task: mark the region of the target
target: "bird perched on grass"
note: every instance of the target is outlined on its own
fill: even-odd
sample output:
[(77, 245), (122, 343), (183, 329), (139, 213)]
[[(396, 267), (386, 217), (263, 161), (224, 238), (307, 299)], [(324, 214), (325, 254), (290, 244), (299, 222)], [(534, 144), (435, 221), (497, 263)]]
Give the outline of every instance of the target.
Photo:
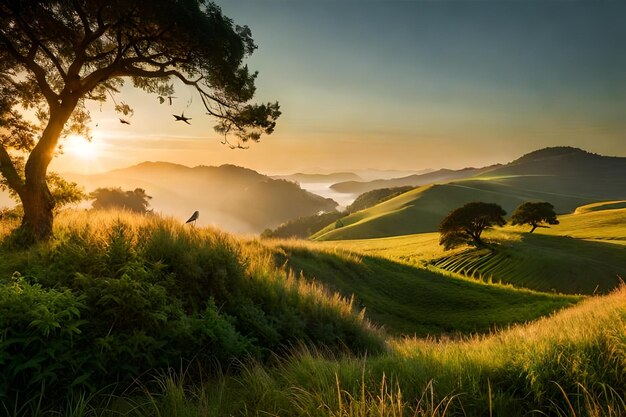
[(193, 222), (195, 226), (195, 224), (196, 222), (199, 217), (199, 211), (195, 211), (192, 215), (186, 222), (185, 224), (191, 223)]

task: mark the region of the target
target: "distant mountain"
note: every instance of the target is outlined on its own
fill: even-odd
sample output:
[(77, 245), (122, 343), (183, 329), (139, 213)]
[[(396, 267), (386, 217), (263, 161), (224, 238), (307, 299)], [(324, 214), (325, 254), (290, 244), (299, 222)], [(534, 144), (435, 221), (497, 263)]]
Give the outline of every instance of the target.
[(626, 164), (626, 158), (620, 157), (603, 156), (572, 147), (550, 147), (531, 152), (507, 164), (485, 172), (478, 176), (538, 175), (554, 175), (562, 177), (585, 177), (610, 179), (614, 176), (623, 175)]
[(509, 214), (521, 203), (527, 201), (549, 201), (560, 214), (572, 212), (579, 206), (601, 201), (626, 199), (626, 157), (612, 157), (593, 154), (580, 149), (568, 147), (542, 149), (525, 155), (505, 165), (479, 169), (474, 176), (441, 184), (431, 184), (420, 187), (365, 210), (354, 213), (341, 219), (340, 229), (331, 225), (314, 235), (314, 239), (327, 240), (369, 238), (435, 231), (441, 220), (452, 210), (468, 202), (475, 201), (493, 202), (501, 205)]
[(293, 182), (274, 179), (252, 170), (232, 165), (187, 167), (183, 165), (164, 162), (145, 162), (134, 166), (95, 175), (63, 174), (64, 177), (85, 187), (89, 192), (99, 187), (121, 187), (125, 189), (144, 188), (148, 194), (152, 196), (151, 205), (155, 211), (185, 220), (196, 210), (200, 211), (199, 224), (214, 225), (229, 231), (244, 233), (258, 233), (267, 228), (275, 227), (293, 218), (315, 214), (321, 211), (331, 211), (337, 206), (336, 202), (305, 191)]
[(499, 167), (498, 165), (481, 168), (475, 168), (471, 167), (458, 170), (442, 169), (422, 174), (416, 174), (403, 177), (384, 180), (380, 179), (366, 182), (352, 181), (341, 182), (332, 185), (331, 188), (338, 192), (355, 194), (359, 194), (374, 190), (385, 188), (405, 187), (408, 186), (414, 187), (434, 183), (446, 182), (458, 179), (468, 178)]
[(416, 175), (423, 174), (434, 171), (434, 169), (406, 170), (399, 170), (389, 169), (385, 170), (377, 169), (357, 169), (352, 171), (363, 179), (363, 181), (370, 181), (380, 179), (390, 179), (404, 177), (412, 175)]
[(289, 175), (275, 176), (271, 177), (275, 179), (283, 179), (300, 183), (333, 183), (347, 181), (362, 181), (361, 177), (354, 173), (348, 172), (336, 172), (338, 173), (321, 174), (299, 173)]

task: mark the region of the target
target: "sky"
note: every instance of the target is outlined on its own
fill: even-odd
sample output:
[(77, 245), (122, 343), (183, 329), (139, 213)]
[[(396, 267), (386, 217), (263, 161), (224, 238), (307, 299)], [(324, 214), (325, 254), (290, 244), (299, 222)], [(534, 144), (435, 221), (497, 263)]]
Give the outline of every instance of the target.
[[(626, 2), (529, 1), (259, 0), (219, 0), (222, 11), (239, 25), (248, 25), (259, 48), (247, 61), (251, 69), (259, 71), (257, 101), (280, 101), (282, 113), (275, 133), (246, 150), (232, 150), (221, 144), (210, 119), (189, 87), (178, 86), (173, 106), (160, 105), (156, 97), (125, 87), (116, 100), (128, 103), (136, 109), (130, 125), (120, 124), (111, 103), (92, 107), (93, 143), (85, 147), (81, 138), (72, 138), (52, 169), (92, 174), (149, 160), (163, 160), (191, 166), (233, 164), (249, 167), (264, 173), (321, 172), (372, 169), (420, 170), (427, 168), (479, 166), (510, 161), (527, 152), (547, 146), (568, 145), (607, 155), (626, 156)], [(171, 114), (183, 112), (192, 119), (190, 126), (175, 121)]]

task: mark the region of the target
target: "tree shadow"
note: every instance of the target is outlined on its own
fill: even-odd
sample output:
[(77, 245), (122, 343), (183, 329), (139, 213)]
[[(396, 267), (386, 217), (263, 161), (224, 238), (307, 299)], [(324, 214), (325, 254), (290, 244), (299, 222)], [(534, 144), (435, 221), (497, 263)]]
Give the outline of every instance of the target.
[(620, 277), (626, 276), (626, 246), (611, 243), (586, 240), (563, 236), (521, 233), (519, 240), (500, 240), (496, 244), (492, 241), (487, 249), (473, 249), (434, 260), (432, 264), (439, 268), (488, 281), (495, 281), (545, 292), (556, 292), (570, 294), (591, 294), (606, 293), (617, 287), (621, 281)]
[(284, 264), (298, 276), (321, 283), (331, 292), (337, 292), (346, 297), (355, 297), (355, 307), (366, 308), (367, 317), (378, 325), (382, 325), (392, 334), (435, 336), (487, 332), (496, 328), (503, 328), (511, 324), (530, 321), (577, 302), (579, 298), (575, 297), (535, 293), (510, 287), (488, 285), (456, 277), (444, 272), (407, 264), (375, 256), (355, 255), (351, 252), (318, 250), (299, 246), (281, 245), (274, 255), (277, 264)]

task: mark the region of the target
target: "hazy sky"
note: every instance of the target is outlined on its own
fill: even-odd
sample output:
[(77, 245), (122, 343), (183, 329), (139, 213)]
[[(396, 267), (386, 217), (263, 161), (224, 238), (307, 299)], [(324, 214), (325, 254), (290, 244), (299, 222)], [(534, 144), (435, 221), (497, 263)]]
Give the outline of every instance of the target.
[[(189, 165), (234, 163), (266, 172), (312, 171), (316, 169), (341, 170), (362, 168), (407, 169), (474, 166), (511, 160), (521, 154), (545, 146), (570, 145), (605, 154), (626, 156), (626, 3), (614, 2), (532, 1), (490, 1), (246, 0), (223, 0), (217, 2), (236, 23), (249, 25), (259, 48), (248, 61), (251, 68), (259, 71), (258, 100), (279, 100), (283, 113), (275, 133), (247, 150), (231, 150), (221, 144), (212, 129), (213, 121), (204, 115), (197, 96), (187, 107), (193, 91), (180, 86), (173, 106), (159, 105), (156, 98), (126, 88), (119, 99), (136, 107), (130, 127), (119, 123), (110, 103), (93, 109), (95, 154), (92, 160), (81, 160), (69, 149), (54, 165), (58, 171), (99, 171), (148, 160), (165, 160)], [(175, 122), (171, 114), (186, 110), (193, 126)]]

